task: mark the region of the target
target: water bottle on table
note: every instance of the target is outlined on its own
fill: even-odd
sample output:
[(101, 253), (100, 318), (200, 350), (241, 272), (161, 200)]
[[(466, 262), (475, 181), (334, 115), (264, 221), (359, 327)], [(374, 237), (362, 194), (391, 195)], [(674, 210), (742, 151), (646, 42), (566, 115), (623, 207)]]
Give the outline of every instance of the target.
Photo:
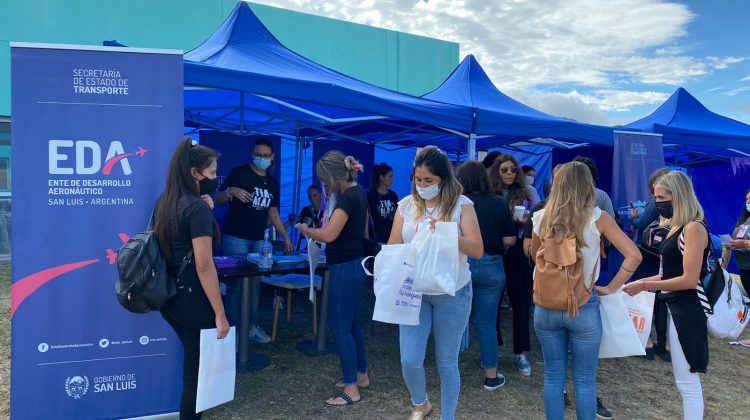
[(264, 240), (262, 246), (261, 253), (261, 257), (260, 261), (259, 268), (264, 269), (270, 269), (273, 264), (273, 248), (272, 244), (270, 240), (270, 232), (267, 228), (264, 234)]

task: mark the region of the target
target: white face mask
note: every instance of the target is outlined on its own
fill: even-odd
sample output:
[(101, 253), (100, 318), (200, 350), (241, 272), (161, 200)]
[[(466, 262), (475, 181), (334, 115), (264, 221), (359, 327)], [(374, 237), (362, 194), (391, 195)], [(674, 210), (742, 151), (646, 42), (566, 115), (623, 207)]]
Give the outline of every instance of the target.
[(535, 180), (535, 177), (533, 176), (526, 176), (526, 179), (527, 185), (533, 185)]
[(418, 186), (416, 188), (419, 195), (423, 200), (430, 200), (436, 197), (440, 192), (440, 185), (437, 183), (427, 187), (423, 188)]

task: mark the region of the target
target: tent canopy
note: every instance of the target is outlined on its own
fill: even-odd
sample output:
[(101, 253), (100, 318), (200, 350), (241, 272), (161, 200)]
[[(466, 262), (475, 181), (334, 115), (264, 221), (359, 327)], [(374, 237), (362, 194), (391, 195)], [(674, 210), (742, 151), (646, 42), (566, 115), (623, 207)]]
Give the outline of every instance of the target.
[(496, 87), (473, 55), (468, 55), (446, 80), (435, 90), (423, 96), (424, 98), (456, 105), (461, 105), (473, 108), (476, 116), (470, 131), (479, 135), (477, 143), (478, 147), (489, 145), (493, 146), (538, 138), (553, 139), (564, 142), (601, 144), (613, 146), (613, 132), (612, 128), (582, 123), (549, 115), (525, 105), (507, 96)]
[(687, 150), (700, 153), (725, 149), (721, 152), (731, 156), (743, 155), (750, 156), (750, 132), (750, 125), (717, 114), (709, 110), (685, 89), (680, 87), (658, 108), (650, 115), (626, 125), (625, 129), (662, 134), (665, 148), (685, 145)]
[[(195, 126), (245, 133), (270, 132), (294, 134), (300, 130), (314, 130), (319, 133), (347, 138), (347, 134), (336, 130), (366, 125), (366, 132), (382, 131), (385, 121), (399, 120), (401, 126), (387, 129), (392, 132), (428, 125), (444, 134), (449, 134), (441, 128), (460, 131), (470, 128), (472, 119), (472, 109), (465, 106), (441, 103), (381, 88), (344, 75), (305, 58), (283, 46), (267, 29), (245, 3), (241, 2), (216, 32), (200, 46), (185, 55), (184, 78), (186, 86), (185, 99), (186, 119)], [(351, 136), (353, 140), (372, 141)]]

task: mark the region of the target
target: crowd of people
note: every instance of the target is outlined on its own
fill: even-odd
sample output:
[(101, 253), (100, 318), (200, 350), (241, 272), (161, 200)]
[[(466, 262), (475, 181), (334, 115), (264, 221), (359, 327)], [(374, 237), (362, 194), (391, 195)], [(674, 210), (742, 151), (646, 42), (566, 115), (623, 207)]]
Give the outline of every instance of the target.
[[(649, 341), (647, 358), (657, 354), (671, 359), (676, 386), (682, 398), (684, 419), (702, 419), (704, 406), (699, 373), (705, 373), (709, 361), (706, 320), (697, 287), (711, 245), (703, 212), (687, 175), (663, 168), (652, 175), (647, 184), (652, 194), (644, 210), (633, 210), (633, 225), (643, 233), (637, 244), (625, 235), (616, 221), (610, 198), (595, 186), (598, 171), (592, 160), (582, 157), (556, 167), (544, 203), (534, 187), (535, 168), (521, 166), (515, 156), (493, 152), (483, 160), (460, 163), (456, 172), (447, 155), (435, 146), (422, 148), (414, 159), (410, 194), (400, 200), (391, 189), (394, 169), (383, 163), (373, 168), (369, 192), (358, 183), (363, 164), (339, 151), (329, 151), (316, 162), (316, 174), (321, 184), (308, 187), (309, 204), (295, 220), (295, 228), (304, 236), (326, 244), (327, 268), (330, 274), (329, 326), (337, 343), (342, 379), (333, 385), (340, 391), (325, 401), (325, 406), (342, 407), (362, 402), (362, 390), (370, 386), (365, 338), (360, 320), (360, 297), (367, 278), (360, 263), (365, 254), (365, 237), (387, 244), (411, 243), (420, 223), (456, 222), (459, 257), (455, 294), (423, 294), (418, 325), (399, 325), (401, 372), (412, 403), (411, 419), (424, 419), (434, 410), (426, 388), (425, 354), (432, 335), (440, 386), (440, 416), (446, 420), (455, 419), (461, 385), (459, 357), (463, 333), (471, 318), (475, 321), (486, 391), (494, 391), (505, 385), (505, 376), (498, 370), (501, 302), (506, 293), (512, 309), (512, 350), (518, 374), (530, 376), (531, 324), (540, 342), (544, 366), (544, 406), (547, 419), (564, 419), (566, 397), (565, 386), (570, 356), (578, 419), (611, 418), (612, 414), (597, 397), (596, 375), (602, 328), (598, 299), (621, 289), (632, 296), (646, 290), (658, 293), (655, 305), (656, 342)], [(270, 175), (274, 157), (273, 143), (261, 137), (255, 144), (251, 163), (233, 168), (217, 191), (217, 153), (186, 138), (179, 143), (169, 166), (166, 188), (155, 207), (154, 227), (171, 270), (176, 270), (191, 251), (193, 256), (178, 282), (178, 295), (162, 308), (162, 315), (176, 332), (185, 350), (180, 418), (201, 418), (195, 411), (200, 328), (217, 328), (218, 339), (226, 336), (230, 325), (239, 325), (239, 289), (229, 281), (224, 303), (212, 258), (214, 247), (229, 256), (259, 251), (269, 222), (282, 237), (287, 252), (294, 248), (279, 215), (280, 183)], [(750, 191), (724, 259), (734, 249), (745, 289), (750, 291)], [(549, 266), (553, 254), (573, 253), (577, 269), (568, 290), (562, 293)], [(610, 246), (625, 256), (621, 266), (608, 268), (615, 275), (607, 285), (597, 285), (602, 258)], [(250, 332), (251, 339), (264, 343), (270, 340), (257, 321), (260, 287), (256, 282), (251, 289)], [(229, 204), (229, 214), (221, 230), (211, 212), (215, 205)], [(644, 250), (651, 235), (661, 235), (655, 258)]]

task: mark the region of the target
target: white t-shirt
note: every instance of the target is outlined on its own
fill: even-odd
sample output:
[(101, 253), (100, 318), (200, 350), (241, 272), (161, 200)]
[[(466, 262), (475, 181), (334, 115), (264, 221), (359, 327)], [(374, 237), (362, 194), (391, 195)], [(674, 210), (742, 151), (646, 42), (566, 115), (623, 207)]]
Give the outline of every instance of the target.
[[(416, 218), (416, 207), (410, 194), (398, 202), (398, 210), (403, 219), (402, 236), (404, 243), (409, 243), (413, 238), (417, 230), (418, 224), (427, 220), (426, 216), (418, 220)], [(459, 253), (459, 277), (456, 290), (463, 288), (471, 279), (471, 274), (469, 270), (468, 257), (464, 253)], [(472, 201), (462, 194), (458, 199), (451, 216), (451, 222), (457, 223), (458, 227), (458, 234), (461, 235), (460, 219), (462, 206), (467, 205), (473, 205)], [(440, 211), (439, 207), (434, 209), (428, 207), (427, 212), (431, 212), (436, 219)]]
[[(589, 221), (584, 228), (583, 233), (583, 239), (587, 246), (580, 249), (583, 259), (583, 274), (584, 283), (587, 288), (591, 286), (592, 279), (598, 279), (600, 271), (600, 264), (598, 264), (600, 257), (601, 235), (596, 226), (596, 221), (598, 221), (602, 212), (599, 207), (594, 207), (591, 217)], [(540, 236), (540, 229), (544, 214), (543, 208), (532, 215), (533, 231), (537, 236)], [(593, 272), (596, 268), (596, 273)], [(592, 278), (592, 273), (595, 274)]]

